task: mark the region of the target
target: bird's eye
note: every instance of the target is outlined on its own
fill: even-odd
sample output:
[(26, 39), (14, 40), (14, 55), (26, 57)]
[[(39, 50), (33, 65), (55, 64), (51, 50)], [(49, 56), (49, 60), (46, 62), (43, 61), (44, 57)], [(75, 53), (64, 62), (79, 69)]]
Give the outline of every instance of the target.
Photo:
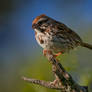
[(44, 23), (42, 22), (44, 21), (41, 21), (37, 23), (41, 24)]

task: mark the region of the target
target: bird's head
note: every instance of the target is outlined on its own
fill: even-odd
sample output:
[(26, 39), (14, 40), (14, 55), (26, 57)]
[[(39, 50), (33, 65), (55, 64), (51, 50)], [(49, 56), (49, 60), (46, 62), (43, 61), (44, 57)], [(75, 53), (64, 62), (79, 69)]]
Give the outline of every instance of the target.
[(38, 16), (33, 20), (32, 24), (32, 28), (36, 31), (44, 32), (48, 26), (48, 22), (47, 24), (49, 17), (44, 14), (43, 14), (39, 16)]

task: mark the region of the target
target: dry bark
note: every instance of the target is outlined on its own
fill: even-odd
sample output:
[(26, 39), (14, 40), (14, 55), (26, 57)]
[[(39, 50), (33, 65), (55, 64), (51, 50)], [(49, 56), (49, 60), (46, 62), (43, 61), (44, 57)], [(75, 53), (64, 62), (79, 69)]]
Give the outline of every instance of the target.
[(38, 84), (39, 85), (49, 88), (59, 90), (62, 92), (88, 92), (88, 87), (86, 86), (81, 86), (75, 82), (69, 73), (67, 72), (66, 71), (56, 58), (51, 54), (47, 53), (46, 56), (52, 65), (52, 70), (55, 76), (55, 80), (53, 82), (40, 80), (30, 78), (26, 77), (22, 77), (22, 79), (30, 83)]

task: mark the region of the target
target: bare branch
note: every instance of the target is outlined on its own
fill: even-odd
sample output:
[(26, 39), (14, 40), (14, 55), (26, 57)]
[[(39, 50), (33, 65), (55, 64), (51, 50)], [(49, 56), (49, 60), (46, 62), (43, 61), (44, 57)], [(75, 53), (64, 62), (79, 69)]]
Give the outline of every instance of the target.
[(62, 90), (64, 88), (60, 87), (62, 86), (54, 85), (54, 80), (53, 82), (49, 82), (48, 80), (48, 82), (41, 80), (34, 79), (26, 77), (23, 76), (22, 78), (23, 80), (28, 82), (31, 83), (37, 84), (45, 87), (58, 90)]
[(41, 80), (33, 79), (25, 77), (22, 77), (22, 79), (28, 82), (36, 84), (49, 88), (53, 89), (60, 90), (63, 92), (88, 92), (88, 87), (86, 86), (81, 86), (76, 83), (73, 79), (70, 74), (66, 72), (66, 71), (56, 58), (51, 54), (47, 53), (46, 56), (48, 60), (49, 60), (52, 65), (52, 70), (55, 76), (55, 80), (53, 82), (49, 82), (48, 80), (48, 82)]

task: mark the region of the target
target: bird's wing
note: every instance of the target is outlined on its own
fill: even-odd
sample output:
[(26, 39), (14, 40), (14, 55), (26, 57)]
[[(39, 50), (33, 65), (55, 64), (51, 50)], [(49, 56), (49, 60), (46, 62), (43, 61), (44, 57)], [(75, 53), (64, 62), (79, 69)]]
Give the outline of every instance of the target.
[(56, 34), (57, 34), (61, 35), (59, 34), (63, 35), (60, 37), (64, 37), (65, 39), (69, 39), (71, 41), (75, 41), (77, 43), (83, 42), (82, 41), (78, 34), (73, 31), (68, 27), (64, 24), (62, 23), (55, 23), (58, 25), (55, 26), (56, 30), (55, 29)]

